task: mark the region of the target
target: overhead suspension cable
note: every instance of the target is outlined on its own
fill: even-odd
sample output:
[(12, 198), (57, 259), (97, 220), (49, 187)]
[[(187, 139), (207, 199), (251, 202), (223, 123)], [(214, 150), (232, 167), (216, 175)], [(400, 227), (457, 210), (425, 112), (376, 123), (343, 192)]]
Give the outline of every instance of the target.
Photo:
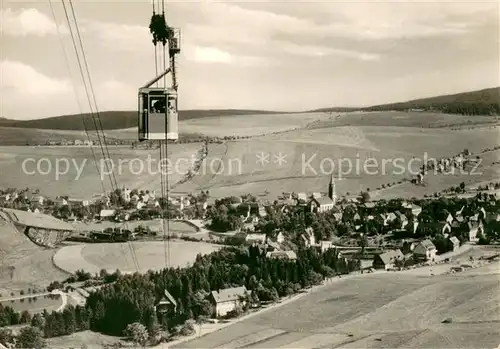
[(92, 146), (92, 140), (88, 131), (82, 106), (79, 99), (76, 87), (74, 81), (74, 77), (72, 73), (68, 55), (65, 49), (64, 44), (60, 30), (57, 24), (57, 19), (52, 0), (48, 0), (50, 6), (52, 17), (56, 26), (57, 33), (60, 41), (66, 64), (72, 85), (73, 93), (74, 93), (77, 105), (80, 112), (82, 122), (86, 136), (89, 142), (91, 151), (98, 175), (100, 179), (101, 188), (104, 193), (106, 190), (104, 184), (103, 178), (102, 178), (98, 164), (96, 155)]
[[(91, 92), (95, 107), (98, 122), (100, 130), (102, 134), (104, 145), (106, 152), (107, 159), (111, 159), (110, 158), (109, 150), (106, 144), (106, 139), (101, 121), (100, 115), (96, 100), (89, 68), (87, 61), (82, 39), (81, 38), (78, 22), (75, 13), (73, 5), (72, 0), (68, 0), (71, 8), (73, 19), (74, 19), (77, 36), (82, 53), (83, 59), (85, 66), (89, 83), (90, 90)], [(111, 175), (114, 183), (117, 188), (117, 183), (115, 175), (113, 171), (111, 171)], [(106, 160), (106, 164), (109, 174), (109, 165)]]
[[(170, 266), (170, 233), (169, 200), (169, 175), (168, 168), (165, 172), (165, 195), (167, 198), (166, 206), (167, 216), (166, 225), (167, 245), (167, 266)], [(166, 46), (167, 42), (164, 38), (162, 41), (163, 47), (163, 70), (166, 71), (166, 59), (167, 53)], [(165, 2), (166, 1), (162, 0), (162, 17), (165, 30), (166, 34), (168, 31), (168, 27), (165, 18)], [(168, 140), (164, 140), (165, 148), (165, 158), (168, 165)], [(168, 125), (169, 124), (165, 123), (165, 134), (168, 135)], [(164, 86), (166, 89), (167, 83), (167, 78), (165, 74), (164, 79)]]
[(83, 67), (75, 40), (75, 38), (67, 10), (66, 5), (63, 0), (62, 3), (68, 25), (69, 30), (72, 41), (73, 47), (74, 48), (80, 73), (83, 83), (89, 106), (90, 112), (97, 134), (98, 142), (103, 156), (105, 155), (104, 151), (97, 124), (93, 106), (90, 98), (90, 94), (88, 88), (86, 84), (85, 77), (83, 71)]
[[(109, 170), (109, 164), (107, 160), (110, 159), (109, 151), (107, 146), (105, 137), (97, 106), (95, 95), (93, 88), (85, 52), (81, 38), (77, 20), (74, 9), (72, 4), (72, 0), (69, 0), (77, 34), (79, 41), (82, 54), (85, 64), (88, 82), (90, 86), (90, 89), (96, 109), (97, 118), (98, 122), (96, 122), (96, 118), (93, 111), (92, 102), (89, 91), (85, 83), (85, 78), (83, 66), (81, 62), (71, 24), (66, 6), (63, 0), (61, 0), (70, 32), (73, 45), (77, 58), (78, 64), (82, 78), (90, 109), (97, 135), (103, 157), (105, 160), (107, 169), (110, 179), (112, 190), (118, 189), (118, 185), (114, 173)], [(139, 265), (134, 248), (129, 242), (128, 244), (130, 249), (133, 261), (138, 272), (140, 270)], [(99, 132), (100, 130), (103, 134), (103, 142), (100, 137)], [(104, 148), (106, 152), (105, 154)]]

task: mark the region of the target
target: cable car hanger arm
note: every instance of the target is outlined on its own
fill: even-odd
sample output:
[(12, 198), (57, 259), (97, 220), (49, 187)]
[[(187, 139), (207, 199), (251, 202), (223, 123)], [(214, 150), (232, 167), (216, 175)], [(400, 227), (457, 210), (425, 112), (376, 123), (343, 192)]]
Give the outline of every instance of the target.
[(171, 71), (171, 68), (169, 67), (161, 74), (151, 80), (142, 87), (144, 89), (149, 88), (158, 81), (166, 75)]

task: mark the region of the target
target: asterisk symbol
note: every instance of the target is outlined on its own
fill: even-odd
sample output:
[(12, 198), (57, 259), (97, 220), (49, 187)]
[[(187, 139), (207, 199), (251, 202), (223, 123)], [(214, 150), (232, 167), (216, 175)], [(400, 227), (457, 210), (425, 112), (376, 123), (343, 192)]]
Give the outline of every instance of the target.
[(256, 153), (257, 160), (257, 164), (264, 165), (265, 163), (269, 163), (269, 154), (263, 153), (265, 152), (261, 152), (257, 154)]
[(282, 164), (286, 164), (288, 162), (285, 159), (287, 155), (280, 152), (279, 151), (278, 155), (274, 155), (274, 162), (278, 164), (280, 166), (282, 166)]

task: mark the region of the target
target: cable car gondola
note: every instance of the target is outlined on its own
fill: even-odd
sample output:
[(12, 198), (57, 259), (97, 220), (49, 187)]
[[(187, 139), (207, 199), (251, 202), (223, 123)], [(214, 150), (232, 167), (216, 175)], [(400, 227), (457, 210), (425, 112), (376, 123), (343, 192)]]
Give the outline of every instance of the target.
[[(153, 79), (139, 89), (138, 96), (138, 125), (139, 141), (154, 140), (178, 140), (178, 99), (175, 60), (175, 55), (180, 52), (180, 30), (166, 27), (162, 27), (168, 37), (163, 38), (162, 43), (168, 42), (168, 52), (170, 59), (170, 67), (166, 68), (164, 72)], [(151, 87), (156, 83), (170, 73), (172, 76), (172, 87)], [(165, 17), (160, 17), (163, 21)]]
[(177, 92), (171, 88), (152, 88), (144, 87), (139, 89), (139, 141), (152, 140), (178, 140), (178, 120), (177, 97)]

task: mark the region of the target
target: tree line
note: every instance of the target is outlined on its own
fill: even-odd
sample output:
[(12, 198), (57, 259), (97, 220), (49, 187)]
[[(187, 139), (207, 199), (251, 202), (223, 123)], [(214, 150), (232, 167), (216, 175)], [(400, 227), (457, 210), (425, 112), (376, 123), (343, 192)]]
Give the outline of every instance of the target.
[[(106, 286), (92, 293), (87, 300), (87, 307), (92, 314), (90, 324), (92, 330), (112, 335), (121, 335), (129, 324), (137, 322), (143, 324), (150, 331), (159, 323), (165, 331), (173, 331), (187, 320), (212, 315), (213, 309), (208, 297), (211, 291), (232, 287), (243, 286), (252, 291), (253, 302), (267, 302), (274, 301), (281, 297), (292, 295), (302, 289), (319, 283), (325, 278), (340, 274), (345, 274), (359, 269), (359, 261), (347, 261), (338, 257), (336, 249), (329, 250), (322, 254), (317, 250), (312, 248), (299, 250), (296, 261), (265, 258), (265, 252), (257, 246), (247, 248), (228, 247), (206, 256), (198, 256), (193, 266), (186, 268), (171, 268), (156, 272), (151, 271), (144, 275), (135, 274), (122, 276), (114, 284)], [(157, 318), (154, 308), (163, 296), (166, 289), (177, 301), (177, 313)]]
[(421, 103), (423, 104), (415, 103), (402, 103), (371, 107), (363, 109), (366, 111), (380, 111), (395, 110), (404, 111), (410, 109), (420, 109), (428, 111), (438, 111), (450, 114), (473, 115), (496, 115), (500, 114), (500, 103), (481, 103), (451, 102), (453, 103), (442, 104), (444, 103), (435, 104)]

